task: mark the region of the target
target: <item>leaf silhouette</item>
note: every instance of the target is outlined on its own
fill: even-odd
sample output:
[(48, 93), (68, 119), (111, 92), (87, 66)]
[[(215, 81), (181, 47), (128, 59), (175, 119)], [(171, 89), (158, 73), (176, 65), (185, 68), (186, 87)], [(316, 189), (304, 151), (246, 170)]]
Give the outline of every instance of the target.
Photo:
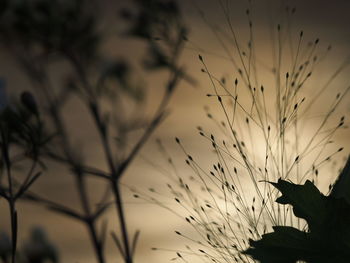
[(304, 185), (294, 184), (281, 179), (276, 183), (271, 183), (283, 194), (275, 201), (281, 204), (287, 204), (292, 205), (294, 214), (298, 217), (306, 220), (308, 227), (308, 231), (302, 231), (292, 227), (284, 226), (277, 226), (273, 227), (274, 232), (262, 235), (262, 239), (256, 241), (250, 240), (250, 248), (243, 252), (244, 253), (251, 256), (262, 263), (294, 263), (300, 260), (310, 263), (325, 263), (329, 262), (338, 263), (342, 263), (349, 262), (350, 256), (350, 202), (347, 200), (350, 195), (349, 181), (350, 171), (350, 158), (348, 161), (337, 181), (332, 192), (329, 196), (324, 196), (311, 181), (306, 181)]
[(338, 178), (334, 186), (330, 195), (336, 198), (344, 198), (350, 205), (350, 155), (344, 168)]

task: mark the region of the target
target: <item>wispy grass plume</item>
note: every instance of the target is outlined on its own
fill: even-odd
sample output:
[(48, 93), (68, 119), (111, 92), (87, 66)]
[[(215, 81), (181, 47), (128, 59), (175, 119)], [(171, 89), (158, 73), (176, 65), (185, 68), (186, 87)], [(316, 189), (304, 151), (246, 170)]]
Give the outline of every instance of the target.
[[(199, 134), (208, 145), (208, 154), (213, 159), (211, 164), (201, 163), (201, 154), (192, 153), (179, 138), (174, 139), (186, 156), (185, 162), (192, 173), (181, 172), (162, 144), (158, 142), (163, 155), (167, 156), (170, 180), (167, 186), (169, 194), (179, 209), (164, 204), (158, 190), (152, 189), (149, 194), (137, 192), (134, 196), (157, 204), (168, 209), (184, 219), (195, 231), (188, 233), (176, 229), (176, 234), (184, 238), (186, 249), (177, 251), (174, 260), (190, 263), (192, 256), (200, 257), (205, 262), (252, 262), (252, 258), (240, 253), (248, 248), (250, 239), (258, 239), (273, 226), (280, 225), (294, 226), (302, 230), (307, 230), (306, 223), (295, 217), (290, 207), (281, 205), (275, 202), (279, 192), (267, 182), (275, 182), (280, 178), (297, 183), (304, 183), (307, 179), (321, 186), (324, 192), (331, 190), (336, 174), (328, 176), (333, 159), (339, 159), (339, 153), (343, 151), (343, 147), (333, 143), (335, 136), (339, 130), (347, 128), (345, 116), (339, 115), (339, 106), (344, 99), (348, 98), (349, 84), (339, 87), (333, 85), (334, 81), (349, 64), (349, 57), (340, 63), (338, 68), (330, 70), (324, 83), (319, 81), (318, 68), (326, 62), (332, 46), (324, 47), (317, 38), (310, 41), (303, 31), (296, 33), (290, 27), (296, 9), (287, 6), (284, 10), (283, 19), (270, 28), (272, 52), (268, 61), (263, 61), (267, 54), (260, 54), (259, 43), (255, 35), (257, 31), (254, 22), (254, 6), (250, 3), (246, 13), (247, 19), (248, 41), (244, 40), (233, 23), (231, 11), (234, 7), (227, 1), (218, 1), (225, 23), (220, 30), (207, 19), (204, 12), (200, 11), (201, 16), (220, 44), (223, 57), (231, 62), (236, 71), (230, 74), (231, 78), (218, 77), (211, 72), (211, 65), (205, 58), (212, 56), (213, 52), (206, 52), (189, 40), (188, 45), (193, 50), (201, 52), (198, 58), (202, 70), (213, 90), (207, 95), (214, 110), (206, 109), (206, 116), (219, 128), (213, 133), (202, 127), (198, 127)], [(326, 103), (320, 98), (327, 93), (328, 98)], [(328, 188), (324, 187), (325, 181)]]

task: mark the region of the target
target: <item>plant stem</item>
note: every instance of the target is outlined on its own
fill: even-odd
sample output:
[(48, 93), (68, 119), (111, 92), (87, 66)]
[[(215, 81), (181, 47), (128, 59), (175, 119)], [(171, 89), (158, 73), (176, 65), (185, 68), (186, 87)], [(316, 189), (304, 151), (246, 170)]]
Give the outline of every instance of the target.
[[(122, 240), (124, 247), (125, 263), (132, 263), (133, 261), (131, 252), (129, 242), (127, 227), (124, 212), (121, 195), (119, 187), (119, 178), (121, 173), (117, 173), (115, 165), (113, 161), (113, 156), (108, 140), (107, 129), (101, 118), (99, 108), (96, 100), (90, 98), (90, 101), (87, 102), (87, 105), (95, 122), (101, 139), (102, 145), (109, 168), (110, 172), (112, 176), (111, 181), (112, 188), (115, 198), (116, 207), (120, 225), (122, 236)], [(91, 90), (90, 85), (86, 77), (85, 72), (78, 61), (74, 56), (69, 56), (73, 65), (76, 69), (82, 83), (86, 90), (87, 91)]]
[(103, 249), (100, 241), (97, 236), (97, 232), (95, 226), (95, 220), (92, 216), (88, 198), (86, 191), (85, 180), (84, 176), (80, 170), (76, 170), (77, 187), (79, 192), (80, 198), (85, 215), (86, 220), (84, 220), (84, 222), (87, 226), (91, 241), (92, 241), (94, 247), (95, 253), (99, 263), (105, 263), (105, 259), (103, 253)]
[(12, 247), (11, 245), (12, 252), (11, 250), (12, 255), (11, 258), (12, 258), (11, 262), (14, 263), (15, 263), (15, 259), (17, 242), (17, 219), (15, 207), (15, 203), (13, 199), (11, 198), (10, 197), (9, 203), (11, 219), (11, 223), (12, 241)]
[(124, 246), (125, 263), (132, 263), (133, 261), (131, 252), (129, 244), (128, 232), (125, 218), (121, 195), (119, 187), (119, 179), (121, 174), (118, 174), (115, 167), (111, 150), (109, 144), (108, 140), (107, 131), (105, 125), (101, 120), (99, 110), (96, 103), (90, 103), (89, 107), (98, 129), (101, 138), (102, 144), (105, 154), (110, 171), (112, 175), (111, 182), (112, 188), (115, 198), (116, 207), (120, 225), (122, 235), (122, 239)]
[(49, 102), (50, 108), (50, 114), (56, 128), (61, 137), (62, 141), (63, 150), (67, 158), (67, 162), (72, 168), (76, 177), (77, 186), (81, 203), (85, 214), (85, 220), (83, 221), (86, 225), (88, 229), (91, 241), (92, 241), (97, 258), (99, 263), (105, 263), (102, 246), (100, 241), (98, 240), (97, 233), (95, 226), (95, 220), (91, 214), (85, 183), (84, 176), (80, 168), (81, 168), (75, 159), (71, 149), (72, 149), (68, 137), (61, 115), (58, 108), (56, 106), (56, 101), (48, 91), (50, 91), (47, 88), (49, 84), (48, 82), (46, 86), (44, 82), (40, 83), (43, 88), (44, 94)]
[(124, 247), (125, 259), (125, 263), (132, 263), (133, 261), (132, 255), (131, 252), (129, 245), (128, 235), (126, 222), (124, 212), (123, 206), (122, 199), (119, 186), (119, 179), (112, 181), (112, 186), (115, 197), (117, 212), (119, 218), (120, 224), (120, 228), (121, 230)]
[(92, 240), (96, 256), (98, 260), (98, 262), (103, 263), (105, 262), (105, 260), (103, 252), (103, 248), (100, 241), (97, 236), (94, 221), (92, 220), (87, 220), (87, 222), (86, 222), (90, 236), (91, 240)]
[(1, 133), (3, 144), (2, 150), (4, 162), (6, 167), (7, 177), (8, 181), (9, 193), (7, 200), (9, 205), (10, 214), (11, 226), (11, 242), (12, 240), (11, 249), (11, 263), (15, 263), (15, 259), (17, 242), (17, 216), (15, 206), (15, 200), (13, 192), (13, 188), (11, 172), (11, 164), (9, 156), (9, 145), (6, 143), (7, 139), (3, 131), (1, 131)]

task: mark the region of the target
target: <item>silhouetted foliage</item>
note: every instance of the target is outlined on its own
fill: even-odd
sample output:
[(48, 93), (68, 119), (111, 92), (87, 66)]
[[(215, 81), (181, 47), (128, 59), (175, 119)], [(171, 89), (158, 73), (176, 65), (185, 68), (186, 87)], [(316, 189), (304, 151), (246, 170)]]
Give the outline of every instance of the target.
[(25, 263), (42, 263), (47, 262), (58, 263), (58, 256), (57, 251), (55, 247), (48, 238), (46, 233), (41, 227), (35, 227), (31, 229), (30, 237), (24, 244), (22, 250), (22, 261)]
[[(17, 101), (14, 106), (4, 105), (0, 113), (0, 142), (1, 154), (0, 165), (1, 169), (0, 180), (3, 175), (4, 170), (6, 174), (7, 186), (0, 184), (0, 196), (4, 198), (8, 203), (10, 211), (11, 223), (11, 243), (10, 247), (12, 252), (12, 262), (14, 262), (15, 258), (17, 244), (18, 218), (16, 206), (16, 202), (26, 194), (29, 189), (41, 175), (41, 172), (35, 169), (37, 165), (43, 167), (41, 149), (49, 142), (51, 137), (46, 134), (43, 123), (40, 118), (36, 102), (33, 96), (30, 92), (26, 91), (21, 94), (20, 103)], [(19, 182), (13, 178), (12, 174), (14, 169), (23, 164), (30, 166), (23, 181)], [(2, 258), (7, 258), (5, 251)], [(5, 244), (4, 248), (8, 247)]]
[[(18, 107), (2, 106), (0, 114), (1, 148), (1, 166), (6, 168), (4, 173), (7, 177), (7, 184), (0, 184), (0, 195), (9, 202), (11, 221), (11, 262), (14, 263), (17, 249), (17, 212), (15, 204), (19, 197), (41, 204), (54, 211), (76, 220), (86, 226), (99, 263), (105, 263), (104, 251), (107, 232), (106, 222), (100, 224), (99, 220), (113, 203), (119, 221), (121, 237), (112, 231), (113, 238), (120, 253), (126, 263), (132, 263), (139, 234), (139, 230), (129, 239), (120, 188), (120, 180), (142, 147), (165, 117), (166, 108), (181, 78), (192, 81), (184, 72), (180, 66), (178, 60), (182, 50), (186, 32), (177, 4), (173, 1), (150, 0), (144, 1), (134, 1), (133, 9), (123, 9), (120, 14), (126, 23), (127, 32), (123, 37), (136, 37), (142, 40), (147, 47), (147, 58), (140, 62), (145, 70), (166, 70), (169, 74), (169, 79), (162, 88), (163, 95), (155, 112), (151, 118), (124, 116), (123, 112), (131, 111), (120, 102), (130, 97), (136, 105), (144, 99), (144, 88), (141, 83), (135, 83), (135, 74), (131, 64), (124, 58), (104, 58), (101, 49), (102, 43), (107, 40), (104, 32), (98, 29), (101, 15), (96, 8), (98, 2), (82, 0), (3, 0), (0, 4), (0, 44), (9, 52), (24, 71), (33, 85), (33, 92), (23, 91), (20, 97)], [(73, 97), (77, 97), (82, 101), (92, 120), (107, 166), (106, 172), (85, 162), (76, 146), (72, 141), (72, 135), (63, 112), (67, 101)], [(53, 161), (66, 167), (75, 180), (76, 186), (82, 209), (76, 210), (32, 192), (29, 188), (41, 174), (47, 160)], [(45, 256), (49, 257), (53, 262), (57, 261), (50, 248), (43, 243), (44, 237), (41, 232), (36, 231), (33, 236), (33, 244), (24, 252), (29, 263), (42, 263)], [(11, 147), (22, 150), (25, 159), (32, 161), (27, 177), (23, 182), (18, 182), (13, 175), (13, 165), (18, 157), (14, 157)], [(95, 196), (94, 192), (87, 189), (88, 179), (91, 175), (100, 178), (106, 183), (106, 193), (113, 192), (112, 201), (109, 194), (103, 195), (97, 207), (91, 204), (90, 195)], [(70, 67), (64, 81), (58, 81), (52, 86), (52, 74), (50, 66), (57, 61), (68, 63)], [(129, 133), (141, 129), (141, 136), (131, 142), (127, 142)], [(7, 260), (6, 248), (0, 255)], [(40, 98), (40, 103), (35, 100), (33, 94)], [(50, 167), (46, 168), (45, 174), (50, 172)], [(47, 132), (43, 127), (49, 127)]]
[(100, 38), (96, 28), (97, 21), (97, 17), (87, 12), (86, 0), (74, 0), (70, 1), (62, 0), (54, 0), (50, 1), (44, 0), (31, 0), (9, 1), (4, 0), (4, 6), (2, 9), (0, 20), (0, 35), (2, 44), (7, 44), (11, 49), (13, 45), (18, 46), (19, 43), (23, 44), (27, 50), (38, 56), (59, 55), (58, 52), (69, 56), (73, 55), (83, 59), (85, 63), (89, 61), (94, 61)]
[(307, 231), (303, 231), (289, 226), (273, 226), (274, 232), (263, 235), (261, 240), (256, 241), (250, 240), (251, 247), (244, 252), (262, 263), (294, 263), (300, 260), (310, 263), (345, 263), (349, 261), (350, 257), (350, 204), (347, 199), (350, 193), (350, 188), (343, 182), (348, 181), (350, 174), (349, 169), (350, 163), (350, 157), (345, 167), (329, 196), (325, 196), (321, 194), (314, 184), (307, 180), (304, 185), (299, 185), (291, 183), (281, 179), (276, 183), (271, 183), (283, 194), (275, 201), (281, 204), (293, 206), (294, 215), (307, 221)]

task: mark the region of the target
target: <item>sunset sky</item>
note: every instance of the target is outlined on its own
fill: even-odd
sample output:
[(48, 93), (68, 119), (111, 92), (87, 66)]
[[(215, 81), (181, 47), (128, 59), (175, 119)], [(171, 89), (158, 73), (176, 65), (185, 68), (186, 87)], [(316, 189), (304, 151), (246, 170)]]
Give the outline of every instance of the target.
[[(200, 71), (203, 66), (197, 56), (202, 55), (211, 73), (219, 78), (224, 77), (231, 83), (239, 76), (217, 38), (210, 29), (208, 24), (218, 26), (221, 32), (229, 32), (218, 0), (178, 0), (189, 30), (188, 43), (180, 59), (188, 72), (197, 82), (196, 86), (181, 82), (168, 108), (170, 114), (147, 143), (136, 160), (131, 165), (122, 181), (126, 186), (123, 193), (129, 230), (131, 234), (137, 229), (142, 230), (134, 262), (156, 263), (171, 262), (170, 259), (176, 256), (175, 252), (152, 251), (151, 247), (159, 247), (176, 251), (183, 249), (188, 242), (174, 233), (175, 230), (192, 232), (185, 220), (158, 206), (134, 199), (128, 186), (146, 193), (151, 186), (165, 195), (159, 197), (160, 201), (176, 210), (177, 204), (166, 188), (166, 183), (170, 181), (161, 171), (173, 172), (156, 144), (155, 139), (160, 138), (169, 153), (173, 158), (178, 173), (187, 176), (192, 172), (184, 164), (185, 156), (173, 138), (179, 137), (188, 151), (196, 158), (203, 167), (215, 161), (209, 143), (199, 136), (196, 127), (200, 126), (214, 133), (219, 131), (206, 116), (205, 105), (221, 120), (224, 116), (217, 106), (217, 99), (205, 96), (214, 91), (207, 76)], [(326, 50), (330, 43), (333, 48), (315, 71), (304, 94), (306, 98), (318, 93), (317, 88), (322, 86), (350, 54), (350, 1), (344, 0), (327, 1), (323, 0), (294, 1), (256, 0), (252, 2), (252, 17), (260, 78), (259, 82), (265, 86), (273, 86), (273, 81), (266, 65), (271, 65), (273, 48), (269, 34), (271, 28), (269, 22), (273, 21), (274, 26), (285, 20), (284, 6), (297, 7), (291, 24), (292, 40), (296, 44), (301, 30), (303, 30), (305, 43), (320, 38), (320, 50)], [(23, 202), (18, 205), (19, 221), (19, 246), (26, 240), (32, 227), (40, 224), (47, 232), (50, 240), (57, 246), (62, 262), (69, 263), (91, 263), (96, 262), (89, 240), (84, 228), (74, 221), (34, 204)], [(115, 57), (123, 57), (135, 62), (143, 56), (145, 51), (139, 41), (121, 38), (116, 34), (124, 28), (115, 17), (118, 9), (129, 1), (102, 0), (101, 5), (101, 13), (103, 17), (102, 28), (110, 37), (103, 47), (105, 54)], [(105, 167), (93, 125), (82, 105), (74, 98), (67, 106), (66, 117), (74, 135), (76, 144), (80, 146), (86, 160), (101, 168)], [(80, 207), (73, 185), (72, 176), (67, 175), (64, 169), (55, 166), (47, 171), (33, 188), (35, 192), (73, 207)], [(0, 77), (5, 78), (8, 94), (15, 94), (28, 89), (30, 84), (7, 53), (0, 49)], [(246, 12), (248, 1), (238, 0), (228, 0), (232, 14), (232, 21), (241, 45), (245, 45), (249, 36)], [(328, 91), (324, 93), (319, 102), (312, 112), (313, 116), (323, 114), (326, 107), (337, 93), (345, 90), (350, 84), (350, 66), (338, 75)], [(140, 78), (148, 86), (148, 94), (145, 106), (147, 114), (151, 114), (160, 97), (165, 79), (165, 74), (143, 74)], [(335, 150), (341, 146), (346, 148), (338, 158), (340, 165), (344, 157), (349, 154), (350, 130), (343, 129), (332, 138), (335, 142)], [(7, 204), (0, 199), (0, 229), (9, 233), (9, 221)], [(343, 115), (349, 118), (350, 108), (349, 94), (334, 114), (336, 121)], [(108, 234), (108, 244), (107, 248), (108, 262), (121, 262), (112, 240)], [(107, 214), (109, 230), (117, 229), (116, 213), (112, 208)], [(90, 187), (98, 195), (104, 190), (99, 180), (92, 180)], [(290, 59), (288, 53), (284, 61), (286, 67), (290, 67)], [(207, 25), (200, 16), (198, 8), (206, 15)], [(311, 127), (319, 119), (315, 118), (306, 123)], [(57, 72), (65, 71), (61, 65), (55, 65)], [(238, 56), (232, 44), (232, 55)], [(198, 259), (194, 258), (189, 262), (202, 262)], [(330, 180), (326, 176), (325, 185)]]

